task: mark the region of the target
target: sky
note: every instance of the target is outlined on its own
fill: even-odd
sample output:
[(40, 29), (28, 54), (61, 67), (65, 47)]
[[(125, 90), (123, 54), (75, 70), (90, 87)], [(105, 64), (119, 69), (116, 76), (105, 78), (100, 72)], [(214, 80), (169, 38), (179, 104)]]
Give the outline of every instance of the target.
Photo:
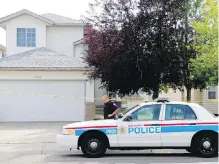
[[(46, 13), (52, 13), (75, 19), (80, 19), (82, 15), (86, 14), (86, 12), (89, 8), (89, 3), (93, 1), (94, 0), (1, 0), (0, 17), (1, 18), (21, 10), (26, 9), (30, 11), (40, 15)], [(0, 44), (4, 45), (5, 47), (6, 43), (6, 34), (5, 30), (0, 27)]]

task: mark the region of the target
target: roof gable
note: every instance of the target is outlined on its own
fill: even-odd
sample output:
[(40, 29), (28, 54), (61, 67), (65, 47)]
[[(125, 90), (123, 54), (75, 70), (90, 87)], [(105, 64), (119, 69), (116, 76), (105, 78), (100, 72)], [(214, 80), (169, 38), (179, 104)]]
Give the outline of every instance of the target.
[(4, 17), (0, 19), (0, 25), (1, 25), (9, 21), (21, 16), (27, 14), (25, 15), (29, 15), (46, 23), (50, 25), (53, 25), (54, 23), (54, 22), (46, 18), (36, 14), (25, 9), (23, 10), (22, 10), (18, 12), (12, 14)]
[(31, 16), (44, 22), (48, 24), (46, 25), (53, 25), (62, 26), (82, 25), (86, 25), (81, 21), (73, 19), (58, 15), (50, 13), (39, 15), (25, 9), (20, 11), (19, 11), (10, 15), (6, 16), (2, 18), (0, 18), (0, 26), (4, 27), (5, 23), (9, 21), (17, 18), (21, 16), (26, 14), (27, 15)]

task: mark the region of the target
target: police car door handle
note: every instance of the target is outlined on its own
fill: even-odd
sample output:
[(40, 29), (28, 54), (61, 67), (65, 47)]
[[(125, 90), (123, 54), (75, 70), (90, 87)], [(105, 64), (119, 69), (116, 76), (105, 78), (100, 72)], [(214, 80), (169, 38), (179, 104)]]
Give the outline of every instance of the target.
[(152, 126), (160, 126), (160, 124), (152, 124)]
[(189, 125), (196, 125), (196, 123), (189, 123)]

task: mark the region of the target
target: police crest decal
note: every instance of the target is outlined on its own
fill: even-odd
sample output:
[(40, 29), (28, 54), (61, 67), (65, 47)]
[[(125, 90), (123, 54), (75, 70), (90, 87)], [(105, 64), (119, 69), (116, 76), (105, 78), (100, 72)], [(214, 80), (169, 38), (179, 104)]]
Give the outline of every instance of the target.
[(121, 127), (119, 131), (121, 135), (122, 134), (126, 134), (126, 132), (125, 128)]

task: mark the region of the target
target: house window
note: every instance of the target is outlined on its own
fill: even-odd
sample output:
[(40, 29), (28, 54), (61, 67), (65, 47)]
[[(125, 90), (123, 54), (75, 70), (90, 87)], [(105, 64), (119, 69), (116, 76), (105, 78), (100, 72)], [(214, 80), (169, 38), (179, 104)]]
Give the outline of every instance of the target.
[(216, 87), (208, 87), (208, 99), (216, 99)]
[(17, 46), (20, 47), (25, 47), (26, 45), (26, 29), (24, 28), (17, 28)]
[(17, 28), (17, 46), (20, 47), (35, 47), (36, 45), (36, 29), (34, 28)]

